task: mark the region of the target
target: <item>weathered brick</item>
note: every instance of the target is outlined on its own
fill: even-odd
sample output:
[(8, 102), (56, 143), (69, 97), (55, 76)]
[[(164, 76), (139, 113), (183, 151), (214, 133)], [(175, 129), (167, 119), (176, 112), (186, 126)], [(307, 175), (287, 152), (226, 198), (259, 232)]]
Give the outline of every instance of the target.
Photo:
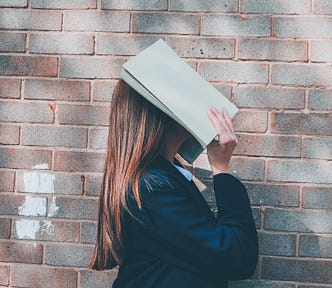
[(324, 210), (294, 210), (274, 209), (266, 208), (264, 215), (264, 228), (268, 230), (273, 230), (294, 232), (325, 233), (332, 233), (332, 211)]
[(332, 12), (332, 5), (331, 1), (327, 0), (315, 0), (313, 1), (313, 5), (314, 9), (313, 10), (314, 14), (331, 14)]
[(192, 37), (188, 38), (180, 37), (169, 37), (166, 42), (168, 43), (170, 47), (174, 49), (177, 54), (181, 57), (198, 58), (223, 58), (225, 59), (234, 57), (234, 53), (235, 41), (232, 39), (224, 39), (205, 37)]
[(15, 265), (12, 267), (11, 284), (14, 286), (20, 287), (35, 288), (53, 288), (57, 287), (76, 288), (77, 278), (77, 272), (73, 270), (69, 269), (55, 268), (39, 266), (27, 265), (26, 266), (20, 265)]
[[(11, 219), (7, 218), (0, 218), (0, 238), (5, 239), (9, 239), (11, 234)], [(0, 282), (1, 284), (1, 280)]]
[(311, 52), (311, 60), (314, 62), (331, 62), (332, 60), (332, 41), (312, 41)]
[(267, 184), (245, 183), (252, 205), (273, 206), (279, 206), (298, 207), (300, 199), (299, 197), (300, 187), (292, 185), (286, 184), (288, 185), (281, 185)]
[(24, 93), (24, 98), (27, 99), (53, 100), (79, 101), (89, 101), (90, 95), (90, 83), (86, 81), (58, 80), (50, 80), (30, 79), (25, 80)]
[(0, 58), (0, 75), (7, 75), (12, 76), (10, 75), (25, 76), (57, 76), (58, 63), (58, 59), (55, 57), (33, 56), (35, 57), (27, 56), (12, 56), (2, 55)]
[(17, 192), (34, 193), (48, 194), (63, 195), (83, 195), (83, 186), (84, 176), (75, 174), (53, 173), (38, 172), (28, 171), (18, 171), (16, 178)]
[(26, 44), (25, 43), (26, 39), (26, 35), (23, 33), (0, 33), (0, 52), (25, 52), (25, 48)]
[(38, 146), (61, 147), (68, 147), (85, 148), (87, 145), (87, 140), (88, 132), (86, 128), (71, 127), (37, 126), (22, 126), (22, 145), (31, 146)]
[(102, 9), (123, 10), (167, 10), (167, 0), (145, 0), (141, 1), (119, 0), (101, 0), (101, 5)]
[(25, 201), (25, 197), (21, 196), (3, 195), (1, 195), (0, 210), (0, 215), (19, 215), (19, 208), (23, 206), (23, 204)]
[(296, 254), (296, 238), (297, 238), (295, 234), (282, 234), (261, 232), (258, 234), (259, 238), (259, 244), (260, 249), (259, 250), (260, 255), (283, 256), (295, 256)]
[(81, 242), (84, 243), (89, 243), (93, 244), (96, 242), (97, 228), (97, 224), (94, 222), (84, 222), (82, 223), (81, 232)]
[(27, 219), (21, 218), (23, 219), (16, 219), (14, 224), (13, 231), (13, 238), (23, 240), (25, 239), (30, 240), (53, 241), (62, 242), (78, 242), (80, 237), (80, 227), (79, 223), (75, 222), (71, 222), (40, 220)]
[(106, 149), (107, 147), (107, 141), (108, 133), (108, 129), (91, 129), (89, 133), (89, 148), (94, 149)]
[(276, 157), (301, 157), (301, 137), (283, 136), (264, 135), (242, 134), (237, 134), (238, 145), (234, 151), (235, 156), (236, 155), (261, 156)]
[(239, 41), (238, 56), (240, 59), (253, 60), (251, 59), (263, 60), (286, 61), (307, 61), (307, 43), (304, 41), (288, 41), (282, 40), (260, 39), (244, 39)]
[(20, 10), (4, 10), (0, 11), (0, 29), (28, 30), (61, 30), (62, 15), (60, 11), (25, 10)]
[(311, 236), (301, 235), (300, 237), (299, 248), (299, 256), (305, 257), (320, 258), (332, 258), (332, 237), (318, 236)]
[[(303, 282), (328, 284), (332, 283), (332, 261), (325, 261), (305, 260), (289, 259), (267, 258), (264, 257), (262, 264), (262, 278), (265, 279)], [(308, 273), (304, 273), (305, 270)]]
[(291, 85), (308, 86), (312, 85), (315, 86), (330, 86), (332, 81), (332, 66), (323, 65), (315, 64), (276, 64), (272, 66), (272, 82), (275, 84), (282, 84)]
[(212, 62), (201, 62), (199, 69), (200, 74), (207, 80), (218, 81), (233, 83), (268, 83), (268, 68), (267, 64), (248, 63), (242, 62)]
[(3, 124), (5, 125), (0, 124), (0, 144), (19, 144), (19, 135), (20, 131), (19, 126), (7, 125)]
[(52, 123), (53, 119), (53, 113), (51, 108), (48, 104), (44, 103), (22, 102), (2, 102), (0, 105), (0, 121), (7, 122), (20, 122), (43, 123)]
[(46, 245), (45, 254), (45, 263), (50, 265), (59, 266), (87, 267), (90, 261), (92, 254), (93, 249), (91, 246), (75, 245), (69, 244), (63, 245), (52, 244)]
[(101, 288), (106, 287), (112, 285), (112, 284), (115, 279), (117, 275), (117, 270), (113, 269), (113, 270), (98, 271), (90, 270), (84, 270), (80, 271), (80, 287), (83, 288), (91, 288), (89, 287)]
[(268, 162), (267, 177), (269, 181), (291, 182), (310, 183), (332, 183), (332, 163), (328, 162), (329, 161), (319, 162), (302, 160), (286, 161), (273, 160)]
[(240, 132), (265, 132), (267, 129), (267, 112), (263, 111), (244, 110), (240, 110), (240, 111), (235, 117), (234, 123), (233, 123), (235, 131)]
[(137, 54), (161, 38), (157, 36), (144, 36), (138, 35), (132, 36), (134, 35), (123, 36), (115, 35), (101, 34), (96, 36), (96, 54), (101, 54), (124, 55), (135, 55)]
[(0, 147), (0, 167), (4, 168), (25, 169), (50, 169), (51, 165), (52, 156), (52, 152), (44, 150), (26, 149), (22, 149), (8, 148)]
[(90, 125), (100, 125), (105, 126), (109, 125), (110, 106), (102, 106), (80, 105), (74, 105), (58, 104), (58, 108), (59, 124), (67, 124)]
[(0, 171), (0, 191), (3, 191), (10, 192), (14, 191), (14, 181), (15, 173), (11, 171)]
[(243, 280), (241, 281), (230, 281), (229, 284), (229, 288), (294, 288), (296, 287), (295, 284), (289, 283), (287, 283), (283, 281), (278, 282), (274, 281), (254, 280)]
[(313, 89), (309, 91), (309, 93), (308, 104), (309, 108), (317, 110), (331, 110), (332, 108), (332, 90)]
[(332, 24), (332, 18), (328, 17), (299, 16), (295, 16), (291, 17), (273, 17), (273, 33), (276, 37), (287, 38), (328, 38), (326, 39), (332, 38), (332, 31), (330, 28)]
[(0, 79), (0, 98), (9, 98), (7, 99), (16, 98), (20, 98), (21, 81), (17, 79), (3, 78), (4, 79)]
[[(257, 181), (264, 180), (264, 161), (260, 159), (257, 159), (241, 157), (242, 158), (233, 157), (231, 161), (230, 170), (235, 176), (243, 180), (250, 180)], [(194, 173), (196, 177), (201, 178), (211, 178), (212, 176), (211, 169), (208, 161), (207, 154), (203, 153), (197, 159), (194, 163)]]
[(311, 0), (294, 0), (290, 2), (287, 0), (257, 0), (253, 2), (249, 0), (242, 0), (242, 7), (241, 12), (244, 13), (279, 14), (309, 14), (311, 10)]
[(230, 100), (232, 95), (232, 87), (230, 86), (225, 86), (224, 84), (218, 83), (212, 83), (215, 88), (224, 96)]
[(28, 0), (0, 0), (0, 7), (27, 7), (28, 3), (27, 4)]
[(5, 266), (1, 265), (0, 268), (0, 285), (8, 286), (10, 277), (10, 268), (9, 266)]
[(31, 53), (50, 54), (92, 54), (93, 50), (94, 42), (93, 35), (87, 34), (69, 33), (58, 32), (54, 33), (41, 33), (35, 34), (35, 33), (30, 36), (29, 48)]
[(72, 219), (89, 220), (97, 220), (98, 208), (98, 203), (97, 199), (86, 198), (80, 198), (58, 197), (53, 197), (49, 202), (48, 213), (47, 217), (60, 218)]
[(271, 126), (270, 128), (272, 133), (296, 134), (305, 135), (322, 135), (326, 136), (328, 135), (332, 135), (332, 119), (329, 115), (325, 114), (314, 114), (292, 113), (285, 113), (273, 112), (271, 116)]
[(104, 80), (100, 80), (102, 81), (96, 81), (94, 82), (92, 92), (93, 90), (93, 101), (99, 101), (110, 102), (113, 91), (118, 81), (114, 80), (108, 80), (110, 81)]
[(32, 8), (51, 9), (89, 9), (96, 8), (96, 0), (73, 0), (69, 1), (65, 0), (32, 0), (31, 4)]
[(332, 160), (332, 138), (304, 138), (303, 147), (303, 157), (306, 158), (312, 158), (321, 159)]
[(167, 14), (140, 13), (141, 14), (133, 14), (133, 32), (148, 33), (160, 33), (183, 34), (199, 34), (200, 24), (200, 20), (199, 16), (193, 15)]
[(17, 262), (21, 263), (42, 264), (42, 245), (34, 243), (19, 243), (11, 241), (9, 242), (0, 242), (0, 261), (5, 262)]
[(240, 85), (234, 89), (234, 103), (239, 107), (259, 108), (288, 109), (299, 109), (304, 108), (305, 100), (305, 89), (281, 88), (267, 88), (263, 86), (254, 86), (256, 87)]
[(122, 65), (125, 61), (124, 59), (117, 59), (106, 56), (90, 57), (83, 57), (66, 57), (61, 60), (60, 67), (60, 77), (69, 78), (92, 78), (90, 79), (99, 78), (119, 78)]
[(303, 206), (304, 208), (313, 209), (331, 209), (332, 205), (332, 188), (326, 187), (304, 187), (303, 190)]
[(235, 36), (239, 37), (248, 36), (271, 36), (271, 16), (245, 16), (231, 15), (222, 15), (208, 14), (203, 16), (202, 35), (229, 36)]
[(90, 196), (99, 196), (101, 188), (102, 182), (102, 177), (100, 176), (89, 175), (87, 178), (85, 190), (85, 193)]
[(64, 11), (64, 30), (69, 31), (97, 31), (120, 32), (129, 32), (130, 18), (130, 14), (126, 13), (98, 11), (88, 10), (90, 11)]
[(218, 1), (210, 0), (206, 1), (192, 0), (187, 0), (181, 1), (171, 0), (170, 3), (170, 10), (173, 11), (182, 11), (187, 12), (185, 11), (200, 12), (214, 12), (212, 13), (221, 12), (237, 12), (238, 10), (238, 0), (228, 0)]

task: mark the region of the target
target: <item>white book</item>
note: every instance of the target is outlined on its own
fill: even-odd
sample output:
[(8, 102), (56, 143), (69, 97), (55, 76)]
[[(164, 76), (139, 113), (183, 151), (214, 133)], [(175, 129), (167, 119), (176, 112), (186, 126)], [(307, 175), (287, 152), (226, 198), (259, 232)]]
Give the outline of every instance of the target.
[(216, 129), (210, 121), (207, 114), (208, 110), (213, 106), (219, 109), (225, 107), (231, 118), (238, 112), (238, 108), (232, 103), (182, 59), (161, 39), (139, 53), (124, 64), (121, 74), (121, 78), (135, 90), (150, 102), (176, 121), (192, 134), (193, 138), (184, 143), (178, 152), (187, 162), (192, 163), (215, 137), (217, 133)]

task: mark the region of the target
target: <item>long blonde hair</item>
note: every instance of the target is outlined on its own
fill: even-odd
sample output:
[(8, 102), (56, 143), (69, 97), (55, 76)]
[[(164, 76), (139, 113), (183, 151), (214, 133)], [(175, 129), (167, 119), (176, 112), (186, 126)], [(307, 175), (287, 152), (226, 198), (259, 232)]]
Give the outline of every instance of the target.
[(89, 268), (100, 270), (112, 268), (122, 263), (125, 258), (122, 235), (121, 220), (125, 209), (127, 209), (126, 198), (129, 185), (132, 187), (133, 193), (139, 207), (141, 207), (141, 201), (138, 189), (139, 185), (139, 180), (145, 170), (156, 158), (160, 153), (166, 133), (167, 127), (172, 120), (147, 101), (127, 84), (123, 80), (119, 80), (112, 95), (109, 131), (108, 137), (107, 152), (100, 194), (97, 239), (92, 259), (90, 263)]

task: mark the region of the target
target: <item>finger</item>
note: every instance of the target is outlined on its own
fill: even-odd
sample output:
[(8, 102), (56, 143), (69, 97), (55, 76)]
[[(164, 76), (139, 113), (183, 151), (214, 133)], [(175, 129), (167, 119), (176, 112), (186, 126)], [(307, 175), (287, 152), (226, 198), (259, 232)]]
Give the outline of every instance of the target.
[(233, 135), (234, 133), (235, 135), (233, 127), (232, 122), (226, 109), (224, 107), (222, 110), (222, 113), (226, 122), (227, 125), (230, 131), (232, 131)]
[(212, 123), (216, 129), (218, 133), (218, 134), (225, 133), (225, 128), (224, 128), (222, 123), (223, 121), (221, 120), (219, 114), (215, 112), (215, 108), (211, 108), (208, 113), (208, 115)]

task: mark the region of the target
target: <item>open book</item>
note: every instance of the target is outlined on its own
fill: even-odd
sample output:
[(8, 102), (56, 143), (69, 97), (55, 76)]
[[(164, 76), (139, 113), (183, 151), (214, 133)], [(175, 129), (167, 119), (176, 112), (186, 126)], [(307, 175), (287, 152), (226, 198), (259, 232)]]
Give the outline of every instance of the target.
[(184, 143), (178, 152), (187, 162), (192, 163), (215, 137), (217, 132), (207, 115), (207, 111), (213, 106), (219, 110), (224, 106), (232, 118), (238, 111), (237, 107), (233, 104), (215, 88), (177, 55), (164, 41), (160, 39), (124, 64), (121, 74), (121, 78), (135, 90), (157, 107), (184, 127), (193, 137)]

